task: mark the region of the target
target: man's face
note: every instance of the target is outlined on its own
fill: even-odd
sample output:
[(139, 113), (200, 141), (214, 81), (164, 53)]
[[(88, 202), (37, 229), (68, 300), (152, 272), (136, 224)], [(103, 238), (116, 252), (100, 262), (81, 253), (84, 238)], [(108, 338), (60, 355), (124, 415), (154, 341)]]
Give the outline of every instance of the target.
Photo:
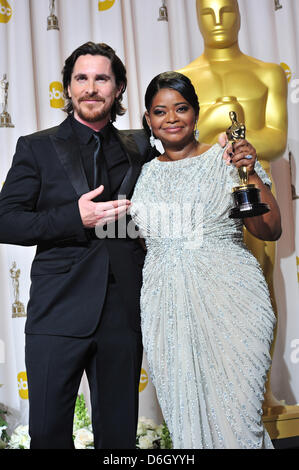
[(116, 87), (115, 77), (112, 71), (110, 59), (104, 56), (87, 54), (79, 56), (74, 65), (70, 84), (68, 87), (68, 94), (72, 101), (74, 112), (74, 117), (84, 124), (93, 123), (100, 123), (104, 125), (110, 120), (110, 112), (114, 102), (121, 92), (122, 86)]
[(197, 0), (197, 12), (199, 27), (204, 39), (205, 45), (216, 48), (220, 48), (229, 47), (238, 40), (238, 34), (240, 27), (240, 15), (237, 0)]

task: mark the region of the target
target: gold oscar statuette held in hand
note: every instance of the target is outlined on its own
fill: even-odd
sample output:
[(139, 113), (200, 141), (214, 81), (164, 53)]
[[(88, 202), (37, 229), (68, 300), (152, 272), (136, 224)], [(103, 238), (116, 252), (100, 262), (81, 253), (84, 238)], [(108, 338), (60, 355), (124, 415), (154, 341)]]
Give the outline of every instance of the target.
[[(260, 190), (253, 184), (248, 184), (248, 172), (246, 166), (242, 166), (238, 170), (241, 186), (233, 187), (233, 196), (235, 207), (231, 209), (229, 216), (231, 218), (242, 218), (258, 216), (268, 212), (270, 210), (268, 205), (260, 202)], [(232, 123), (230, 127), (226, 131), (226, 133), (228, 140), (233, 146), (235, 142), (244, 139), (246, 130), (245, 125), (238, 122), (236, 111), (230, 111), (229, 116)]]

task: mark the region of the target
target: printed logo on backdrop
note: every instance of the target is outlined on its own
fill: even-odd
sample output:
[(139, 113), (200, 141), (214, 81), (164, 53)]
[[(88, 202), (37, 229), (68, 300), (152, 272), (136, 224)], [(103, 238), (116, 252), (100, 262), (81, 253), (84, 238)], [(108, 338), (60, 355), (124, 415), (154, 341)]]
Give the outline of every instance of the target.
[(28, 388), (27, 375), (25, 371), (22, 371), (18, 373), (17, 377), (18, 385), (19, 395), (21, 399), (28, 400)]
[(100, 11), (104, 11), (109, 9), (114, 5), (115, 1), (116, 0), (99, 0), (98, 3), (98, 10)]
[(19, 294), (19, 280), (21, 272), (16, 266), (16, 262), (13, 262), (12, 268), (10, 270), (10, 276), (12, 280), (14, 299), (14, 301), (12, 305), (12, 318), (21, 317), (26, 317), (26, 314), (24, 305), (19, 299), (20, 295)]
[(291, 341), (291, 347), (292, 351), (290, 357), (291, 362), (294, 364), (299, 364), (299, 339), (297, 338), (296, 338)]
[(145, 369), (142, 368), (141, 370), (139, 386), (139, 392), (142, 392), (146, 387), (148, 383), (148, 375)]
[(0, 23), (9, 23), (7, 22), (11, 19), (12, 13), (12, 9), (10, 5), (7, 0), (0, 0)]
[(63, 86), (61, 82), (55, 81), (49, 84), (49, 90), (50, 106), (54, 108), (60, 108), (64, 107), (65, 104), (63, 92)]
[(292, 73), (291, 69), (288, 64), (287, 64), (283, 62), (282, 63), (281, 61), (280, 66), (284, 69), (288, 83), (290, 83), (291, 77), (292, 77)]
[(299, 79), (293, 78), (292, 78), (294, 74), (293, 74), (291, 69), (289, 65), (281, 61), (280, 65), (283, 69), (285, 72), (286, 77), (289, 85), (291, 89), (293, 89), (294, 90), (290, 92), (290, 99), (293, 104), (295, 104), (299, 103)]

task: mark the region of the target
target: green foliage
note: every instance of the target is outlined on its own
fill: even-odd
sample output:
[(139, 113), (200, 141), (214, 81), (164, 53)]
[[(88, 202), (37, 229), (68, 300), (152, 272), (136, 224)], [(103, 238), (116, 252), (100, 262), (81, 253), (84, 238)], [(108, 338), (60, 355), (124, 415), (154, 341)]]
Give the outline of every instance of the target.
[(4, 416), (8, 413), (5, 410), (0, 407), (0, 449), (3, 448), (5, 448), (8, 441), (9, 441), (9, 437), (6, 430), (8, 425), (6, 420)]
[(74, 431), (75, 431), (82, 428), (87, 428), (90, 426), (91, 422), (83, 393), (82, 394), (77, 396), (75, 408), (74, 421)]
[(161, 435), (161, 448), (166, 449), (172, 449), (172, 442), (171, 438), (170, 433), (166, 424), (165, 421), (163, 423)]

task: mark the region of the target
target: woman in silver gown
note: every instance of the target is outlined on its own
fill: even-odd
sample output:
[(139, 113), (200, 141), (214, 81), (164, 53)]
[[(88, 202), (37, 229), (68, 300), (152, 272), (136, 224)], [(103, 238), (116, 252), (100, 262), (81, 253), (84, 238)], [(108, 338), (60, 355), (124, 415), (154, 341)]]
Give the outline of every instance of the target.
[[(257, 160), (256, 151), (248, 141), (242, 140), (224, 150), (218, 143), (210, 147), (195, 140), (194, 131), (199, 112), (199, 105), (193, 86), (187, 77), (175, 72), (167, 72), (154, 78), (146, 91), (146, 119), (153, 135), (163, 143), (164, 154), (144, 165), (132, 198), (131, 215), (145, 240), (147, 251), (143, 274), (143, 285), (141, 295), (141, 312), (143, 340), (152, 380), (155, 386), (160, 406), (176, 449), (223, 448), (229, 449), (272, 448), (272, 443), (262, 423), (262, 406), (265, 382), (271, 359), (269, 354), (275, 321), (267, 286), (258, 262), (243, 243), (243, 223), (254, 236), (273, 241), (280, 237), (281, 229), (279, 209), (269, 187), (271, 182)], [(229, 211), (232, 207), (232, 188), (239, 185), (237, 167), (247, 166), (250, 181), (260, 189), (261, 202), (269, 204), (271, 211), (264, 215), (242, 220), (229, 218)]]

